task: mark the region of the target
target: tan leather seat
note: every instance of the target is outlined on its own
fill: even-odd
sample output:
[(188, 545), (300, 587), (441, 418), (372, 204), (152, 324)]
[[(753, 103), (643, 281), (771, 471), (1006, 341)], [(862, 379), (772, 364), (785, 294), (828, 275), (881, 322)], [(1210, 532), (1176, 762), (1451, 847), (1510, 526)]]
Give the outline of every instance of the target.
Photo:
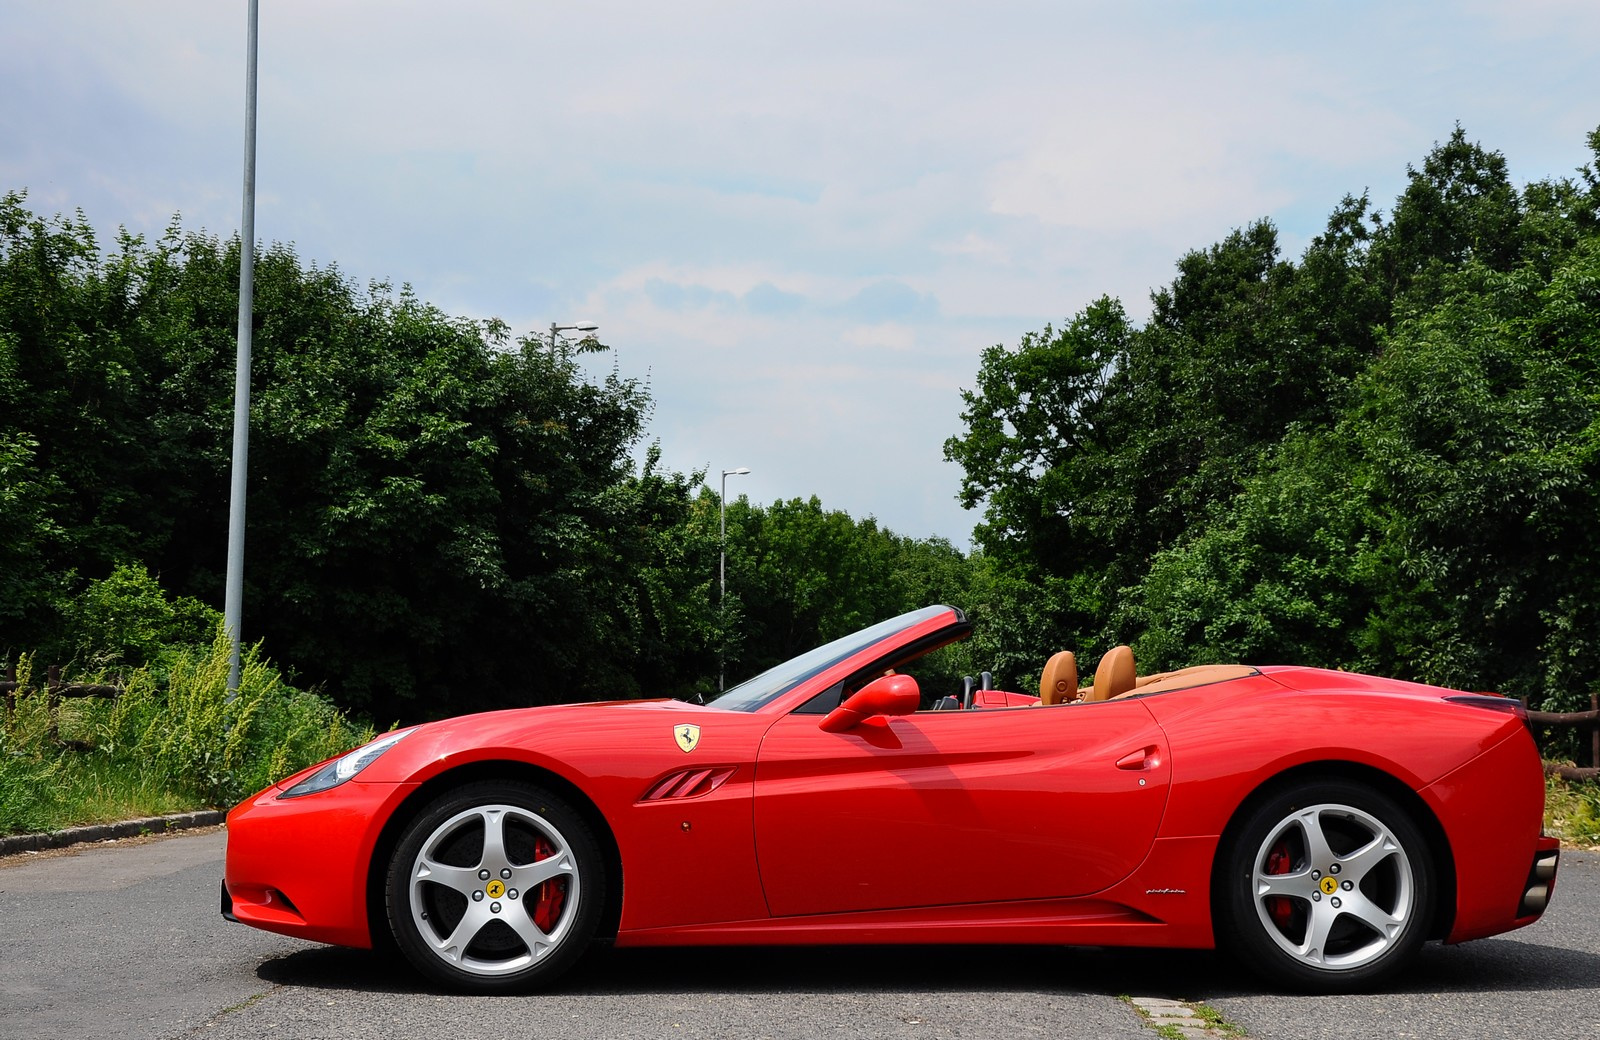
[(1053, 655), (1046, 664), (1040, 679), (1040, 704), (1049, 705), (1069, 702), (1077, 698), (1078, 690), (1078, 673), (1074, 653), (1063, 650)]
[(1098, 664), (1091, 692), (1086, 699), (1093, 701), (1103, 701), (1134, 689), (1137, 681), (1136, 669), (1133, 652), (1128, 645), (1119, 645), (1106, 653)]

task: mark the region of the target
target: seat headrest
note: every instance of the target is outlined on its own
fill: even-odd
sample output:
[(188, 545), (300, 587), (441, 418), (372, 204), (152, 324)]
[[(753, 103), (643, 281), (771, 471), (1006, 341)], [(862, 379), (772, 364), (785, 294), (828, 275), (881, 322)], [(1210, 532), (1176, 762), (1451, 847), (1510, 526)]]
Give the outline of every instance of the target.
[(1078, 687), (1078, 673), (1074, 653), (1064, 650), (1056, 653), (1049, 659), (1042, 673), (1040, 683), (1040, 704), (1048, 705), (1068, 702), (1076, 698)]
[(1137, 679), (1133, 652), (1128, 645), (1118, 645), (1103, 656), (1096, 669), (1092, 692), (1089, 699), (1097, 701), (1106, 700), (1134, 689)]

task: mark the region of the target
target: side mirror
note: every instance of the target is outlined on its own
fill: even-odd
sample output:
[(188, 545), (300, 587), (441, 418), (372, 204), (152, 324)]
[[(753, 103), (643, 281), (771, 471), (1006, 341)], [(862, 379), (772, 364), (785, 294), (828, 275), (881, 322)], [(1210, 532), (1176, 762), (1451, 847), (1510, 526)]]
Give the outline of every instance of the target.
[(876, 716), (910, 715), (919, 709), (921, 697), (917, 681), (910, 675), (892, 674), (875, 679), (848, 698), (820, 721), (819, 728), (826, 732), (845, 732)]

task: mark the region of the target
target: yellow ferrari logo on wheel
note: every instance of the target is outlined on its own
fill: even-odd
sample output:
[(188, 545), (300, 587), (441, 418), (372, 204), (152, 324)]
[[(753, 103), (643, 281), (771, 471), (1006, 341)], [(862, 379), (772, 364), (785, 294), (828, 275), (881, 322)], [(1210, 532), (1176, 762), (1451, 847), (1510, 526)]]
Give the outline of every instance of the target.
[(486, 888), (486, 894), (491, 898), (497, 899), (504, 895), (506, 890), (505, 885), (498, 879), (490, 882)]
[(685, 753), (692, 752), (697, 745), (700, 737), (700, 727), (690, 724), (677, 726), (674, 731), (677, 744)]
[(1325, 876), (1320, 883), (1320, 888), (1324, 894), (1331, 895), (1335, 893), (1339, 887), (1338, 881), (1333, 876)]

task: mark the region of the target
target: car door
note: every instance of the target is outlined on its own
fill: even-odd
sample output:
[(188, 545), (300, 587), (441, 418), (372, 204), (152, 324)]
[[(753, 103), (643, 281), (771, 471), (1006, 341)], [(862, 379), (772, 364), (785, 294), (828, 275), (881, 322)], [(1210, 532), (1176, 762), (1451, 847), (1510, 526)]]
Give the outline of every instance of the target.
[(754, 789), (755, 850), (770, 912), (782, 916), (1075, 896), (1102, 890), (1130, 874), (1153, 844), (1171, 776), (1163, 733), (1141, 701), (1133, 699), (1092, 704), (979, 711), (938, 711), (869, 721), (843, 733), (823, 732), (817, 714), (789, 714), (770, 727), (758, 752)]

